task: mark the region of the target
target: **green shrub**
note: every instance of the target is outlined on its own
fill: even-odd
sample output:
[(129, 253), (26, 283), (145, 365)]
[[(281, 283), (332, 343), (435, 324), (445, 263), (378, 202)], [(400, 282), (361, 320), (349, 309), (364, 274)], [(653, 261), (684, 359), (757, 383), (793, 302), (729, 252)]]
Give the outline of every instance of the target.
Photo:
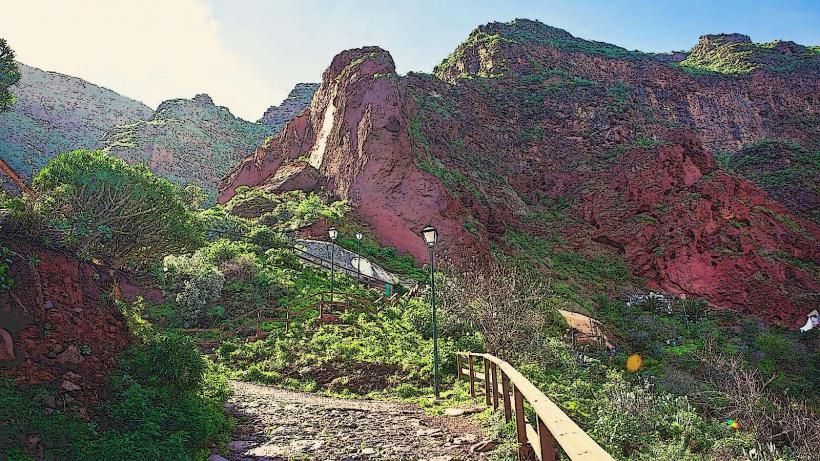
[(37, 206), (48, 219), (48, 231), (63, 244), (87, 258), (94, 258), (116, 268), (132, 265), (148, 265), (158, 262), (165, 254), (190, 250), (201, 242), (202, 236), (198, 221), (181, 200), (179, 191), (171, 182), (153, 175), (144, 164), (129, 165), (121, 159), (109, 156), (101, 151), (80, 150), (57, 155), (34, 178), (33, 187), (37, 194)]
[(43, 447), (45, 459), (75, 460), (104, 459), (135, 460), (156, 459), (184, 461), (207, 458), (212, 444), (225, 444), (231, 427), (222, 410), (222, 404), (231, 392), (224, 374), (211, 364), (204, 362), (187, 339), (178, 336), (154, 333), (148, 328), (138, 333), (138, 343), (123, 355), (121, 369), (111, 377), (111, 397), (100, 404), (95, 421), (87, 422), (75, 418), (70, 411), (44, 409), (40, 404), (51, 392), (39, 386), (24, 391), (8, 379), (0, 382), (0, 453), (10, 453), (9, 459), (31, 459), (24, 454), (28, 435), (37, 434)]
[(150, 386), (164, 385), (181, 392), (200, 390), (202, 378), (206, 367), (192, 342), (188, 337), (173, 333), (152, 333), (141, 343), (131, 348), (122, 359), (120, 365), (126, 374)]

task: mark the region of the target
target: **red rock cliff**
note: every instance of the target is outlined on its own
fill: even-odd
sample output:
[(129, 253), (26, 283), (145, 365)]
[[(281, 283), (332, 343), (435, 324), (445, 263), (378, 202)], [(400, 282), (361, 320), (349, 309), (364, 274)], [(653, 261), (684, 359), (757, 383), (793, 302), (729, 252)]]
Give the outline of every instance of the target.
[(223, 180), (218, 201), (223, 202), (230, 198), (238, 186), (265, 186), (279, 169), (303, 159), (327, 179), (327, 187), (330, 192), (349, 201), (355, 210), (356, 215), (388, 243), (421, 258), (425, 257), (426, 250), (417, 232), (430, 222), (449, 235), (469, 244), (478, 243), (463, 227), (467, 215), (462, 204), (449, 195), (440, 181), (434, 176), (418, 168), (411, 145), (409, 121), (416, 109), (395, 69), (393, 61), (388, 53), (374, 46), (341, 52), (324, 73), (322, 83), (307, 111), (288, 124), (280, 135), (245, 159)]
[[(564, 31), (527, 20), (504, 24), (495, 23), (480, 27), (431, 74), (396, 75), (391, 57), (378, 47), (345, 51), (334, 58), (308, 110), (286, 126), (282, 133), (243, 161), (221, 182), (219, 201), (229, 200), (238, 186), (266, 187), (284, 166), (303, 161), (316, 168), (333, 194), (350, 200), (360, 221), (370, 225), (383, 242), (423, 258), (424, 249), (414, 232), (429, 222), (439, 227), (445, 251), (455, 255), (485, 252), (491, 243), (503, 249), (510, 245), (511, 231), (551, 239), (555, 246), (584, 254), (623, 257), (635, 275), (645, 278), (648, 284), (675, 293), (705, 297), (715, 306), (742, 310), (795, 325), (816, 304), (818, 288), (818, 226), (794, 214), (755, 185), (716, 166), (713, 155), (769, 137), (815, 146), (818, 129), (797, 129), (798, 124), (818, 125), (820, 102), (819, 58), (809, 57), (791, 67), (761, 68), (742, 76), (684, 70), (676, 59), (628, 51), (612, 45), (578, 39)], [(556, 212), (553, 203), (567, 204)]]

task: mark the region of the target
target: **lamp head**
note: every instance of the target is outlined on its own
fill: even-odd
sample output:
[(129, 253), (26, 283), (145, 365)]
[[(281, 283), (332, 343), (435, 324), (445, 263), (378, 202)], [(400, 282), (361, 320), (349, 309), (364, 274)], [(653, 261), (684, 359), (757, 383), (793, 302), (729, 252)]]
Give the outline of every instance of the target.
[(329, 238), (333, 241), (335, 241), (336, 240), (338, 236), (338, 232), (336, 228), (334, 227), (330, 227), (328, 231)]
[(437, 230), (430, 225), (429, 225), (422, 229), (421, 233), (426, 245), (431, 248), (435, 246), (437, 242)]
[(355, 235), (356, 239), (358, 240), (362, 240), (363, 236), (364, 235), (360, 232), (357, 232)]

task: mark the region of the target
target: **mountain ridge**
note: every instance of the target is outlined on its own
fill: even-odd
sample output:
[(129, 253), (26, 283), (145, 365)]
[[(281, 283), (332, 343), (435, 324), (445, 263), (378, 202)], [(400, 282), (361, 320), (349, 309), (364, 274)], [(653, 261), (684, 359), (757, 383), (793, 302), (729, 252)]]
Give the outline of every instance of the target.
[(257, 187), (306, 159), (320, 174), (330, 194), (350, 201), (358, 218), (385, 243), (424, 259), (427, 251), (415, 232), (430, 222), (440, 229), (443, 253), (462, 262), (468, 253), (486, 254), (499, 251), (526, 259), (555, 275), (572, 301), (586, 306), (590, 295), (583, 286), (614, 295), (631, 285), (617, 266), (619, 260), (648, 287), (683, 296), (703, 296), (715, 307), (737, 309), (793, 325), (802, 320), (818, 295), (818, 227), (775, 201), (756, 185), (715, 165), (714, 153), (736, 151), (763, 138), (786, 139), (801, 145), (813, 145), (815, 134), (788, 128), (792, 120), (817, 120), (818, 75), (816, 66), (796, 66), (783, 73), (761, 69), (744, 76), (693, 73), (667, 61), (598, 42), (578, 41), (569, 33), (528, 20), (511, 26), (517, 34), (512, 40), (494, 33), (494, 25), (478, 27), (431, 75), (413, 73), (398, 77), (390, 54), (374, 46), (344, 51), (333, 59), (308, 110), (288, 124), (282, 132), (239, 163), (221, 182), (219, 202), (229, 199), (238, 185)]
[(191, 99), (179, 98), (163, 101), (155, 110), (142, 103), (80, 78), (56, 72), (46, 71), (20, 63), (21, 81), (12, 88), (18, 100), (11, 110), (0, 115), (0, 157), (24, 178), (29, 179), (56, 154), (73, 150), (101, 148), (130, 162), (144, 161), (155, 171), (181, 184), (193, 183), (202, 186), (211, 197), (215, 196), (217, 182), (230, 165), (269, 136), (281, 129), (282, 124), (304, 109), (306, 93), (311, 94), (312, 84), (298, 84), (281, 106), (272, 106), (267, 113), (272, 119), (267, 122), (252, 122), (233, 116), (228, 108), (216, 105), (208, 95), (200, 94)]
[(177, 183), (193, 183), (203, 187), (208, 194), (214, 197), (217, 181), (228, 169), (230, 165), (274, 132), (266, 125), (246, 121), (233, 115), (226, 107), (216, 105), (208, 94), (199, 94), (190, 99), (179, 98), (162, 102), (150, 118), (114, 127), (99, 141), (103, 150), (130, 163), (145, 162), (151, 170)]
[(21, 79), (12, 89), (17, 99), (11, 110), (0, 115), (0, 155), (21, 175), (29, 177), (57, 153), (80, 148), (94, 148), (99, 138), (116, 124), (149, 117), (153, 110), (143, 103), (123, 96), (111, 90), (79, 78), (55, 72), (46, 71), (20, 63)]

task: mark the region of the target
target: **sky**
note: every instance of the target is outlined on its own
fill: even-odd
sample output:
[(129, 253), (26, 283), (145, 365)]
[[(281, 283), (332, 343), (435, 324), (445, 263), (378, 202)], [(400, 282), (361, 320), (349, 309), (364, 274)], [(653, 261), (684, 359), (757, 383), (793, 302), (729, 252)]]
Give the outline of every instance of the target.
[(741, 32), (760, 42), (782, 39), (810, 45), (820, 45), (820, 0), (739, 1), (735, 0), (702, 1), (626, 0), (524, 1), (457, 1), (253, 0), (0, 0), (0, 37), (6, 38), (21, 63), (79, 77), (155, 107), (164, 100), (208, 93), (217, 104), (226, 106), (236, 115), (255, 122), (269, 105), (279, 104), (297, 82), (317, 82), (335, 54), (349, 48), (377, 44), (391, 53), (401, 74), (411, 71), (429, 72), (480, 24), (517, 18), (536, 19), (584, 38), (612, 43), (631, 50), (652, 51), (689, 50), (704, 33)]

